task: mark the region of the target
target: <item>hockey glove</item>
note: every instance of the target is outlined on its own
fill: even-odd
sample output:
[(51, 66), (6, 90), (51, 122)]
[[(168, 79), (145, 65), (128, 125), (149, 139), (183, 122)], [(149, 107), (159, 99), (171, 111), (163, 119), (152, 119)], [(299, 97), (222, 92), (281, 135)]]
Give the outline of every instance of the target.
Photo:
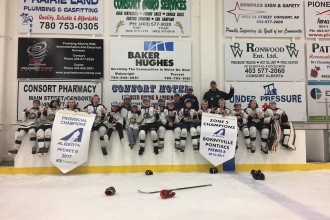
[(160, 195), (162, 199), (165, 199), (170, 198), (175, 196), (175, 192), (171, 191), (173, 190), (164, 189), (162, 191), (161, 189)]

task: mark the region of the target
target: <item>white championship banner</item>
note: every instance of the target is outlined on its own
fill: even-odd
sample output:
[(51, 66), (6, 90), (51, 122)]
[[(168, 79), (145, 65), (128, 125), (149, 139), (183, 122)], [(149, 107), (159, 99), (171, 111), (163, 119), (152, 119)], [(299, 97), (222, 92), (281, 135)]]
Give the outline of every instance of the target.
[(76, 112), (65, 110), (60, 110), (56, 115), (52, 129), (52, 138), (50, 148), (50, 158), (52, 163), (59, 169), (64, 173), (66, 173), (74, 169), (82, 164), (87, 161), (88, 157), (89, 146), (91, 130), (95, 118), (95, 114), (89, 114), (82, 112)]
[(330, 39), (330, 21), (329, 17), (330, 13), (330, 1), (305, 1), (305, 20), (306, 38), (319, 38)]
[(237, 118), (232, 116), (228, 116), (224, 117), (220, 115), (215, 114), (203, 113), (202, 118), (201, 130), (200, 141), (200, 154), (202, 155), (215, 166), (217, 166), (233, 158), (235, 154), (236, 143), (237, 137)]
[(303, 1), (299, 0), (242, 0), (238, 1), (230, 0), (224, 0), (224, 32), (226, 37), (302, 37), (304, 33), (304, 20)]
[(18, 19), (17, 21), (19, 33), (44, 33), (51, 34), (55, 33), (62, 34), (103, 34), (103, 7), (104, 0), (18, 0), (18, 14), (17, 12)]

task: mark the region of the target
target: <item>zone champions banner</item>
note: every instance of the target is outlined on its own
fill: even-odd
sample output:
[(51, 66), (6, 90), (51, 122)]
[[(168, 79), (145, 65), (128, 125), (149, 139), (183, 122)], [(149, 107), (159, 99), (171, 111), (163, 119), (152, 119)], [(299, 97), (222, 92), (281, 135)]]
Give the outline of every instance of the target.
[(87, 161), (88, 157), (89, 144), (91, 131), (92, 126), (95, 118), (95, 114), (90, 114), (82, 112), (76, 112), (65, 110), (61, 110), (56, 113), (54, 123), (52, 129), (52, 139), (50, 147), (50, 158), (52, 163), (59, 169), (64, 173), (66, 173), (74, 169), (82, 164)]
[(233, 158), (235, 154), (236, 143), (237, 137), (237, 118), (232, 116), (228, 116), (224, 117), (221, 115), (207, 113), (203, 113), (202, 118), (201, 130), (200, 139), (200, 154), (202, 155), (215, 166), (217, 166)]

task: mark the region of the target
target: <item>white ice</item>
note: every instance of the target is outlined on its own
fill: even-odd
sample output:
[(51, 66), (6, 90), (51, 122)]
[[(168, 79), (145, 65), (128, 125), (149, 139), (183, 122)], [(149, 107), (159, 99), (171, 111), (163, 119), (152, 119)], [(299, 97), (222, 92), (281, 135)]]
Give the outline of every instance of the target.
[[(265, 172), (266, 180), (262, 181), (254, 180), (248, 172), (238, 173), (221, 173), (217, 174), (199, 173), (155, 173), (151, 176), (147, 176), (143, 173), (115, 174), (56, 175), (0, 175), (0, 220), (37, 220), (41, 219), (50, 220), (74, 219), (81, 220), (90, 219), (97, 220), (108, 219), (149, 220), (187, 219), (191, 220), (234, 219), (330, 219), (330, 171), (324, 169), (323, 171)], [(176, 191), (175, 197), (167, 199), (161, 199), (159, 193), (153, 194), (140, 194), (137, 190), (151, 191), (172, 188), (177, 188), (205, 184), (211, 184), (213, 186)], [(117, 192), (114, 196), (106, 196), (103, 191), (110, 186), (115, 187)]]

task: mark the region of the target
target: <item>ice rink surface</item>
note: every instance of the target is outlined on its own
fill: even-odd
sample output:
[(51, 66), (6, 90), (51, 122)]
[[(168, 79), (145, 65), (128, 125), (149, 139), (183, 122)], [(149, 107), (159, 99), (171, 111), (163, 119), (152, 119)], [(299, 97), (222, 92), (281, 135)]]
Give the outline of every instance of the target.
[[(314, 219), (330, 219), (330, 170), (304, 171), (280, 172), (263, 171), (266, 177), (264, 181), (254, 180), (249, 172), (212, 174), (206, 173), (155, 173), (151, 176), (147, 176), (143, 173), (66, 175), (0, 175), (0, 220), (37, 220), (41, 219), (48, 220), (88, 220), (117, 219), (138, 220), (187, 219), (192, 220), (199, 219), (203, 220), (220, 219)], [(159, 193), (153, 194), (141, 194), (136, 190), (152, 191), (164, 189), (185, 187), (206, 184), (211, 184), (213, 186), (176, 191), (175, 197), (167, 199), (161, 199)], [(114, 196), (106, 196), (103, 191), (110, 186), (115, 187), (117, 192)]]

